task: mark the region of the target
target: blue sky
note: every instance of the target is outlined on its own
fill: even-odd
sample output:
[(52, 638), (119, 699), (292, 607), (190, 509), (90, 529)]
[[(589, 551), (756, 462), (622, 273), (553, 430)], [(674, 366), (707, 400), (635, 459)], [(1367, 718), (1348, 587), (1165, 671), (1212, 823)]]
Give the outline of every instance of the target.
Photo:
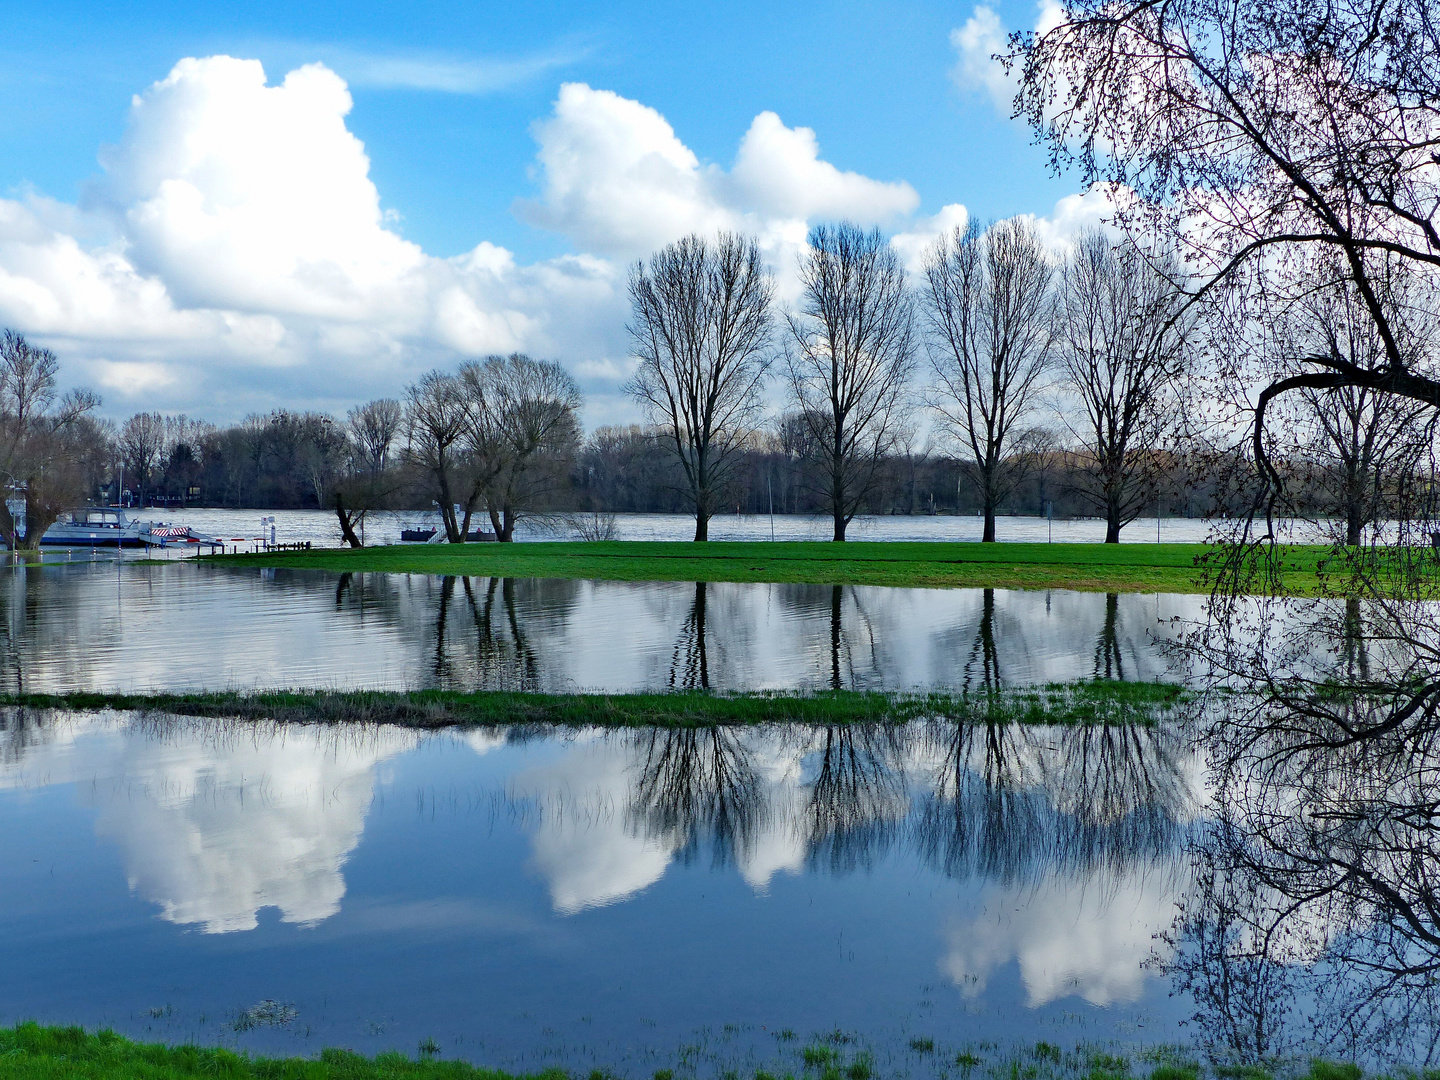
[[(107, 4), (0, 4), (6, 32), (0, 43), (0, 195), (90, 253), (121, 253), (136, 282), (165, 290), (166, 319), (200, 310), (258, 316), (269, 310), (246, 288), (187, 297), (186, 269), (137, 232), (135, 208), (152, 204), (164, 179), (155, 174), (164, 139), (187, 137), (172, 108), (164, 125), (131, 107), (183, 59), (223, 55), (261, 61), (271, 88), (301, 64), (322, 63), (344, 81), (354, 102), (342, 123), (363, 145), (386, 230), (416, 244), (427, 259), (460, 259), (483, 243), (507, 250), (533, 303), (540, 269), (568, 256), (592, 256), (620, 266), (643, 250), (609, 242), (565, 208), (540, 153), (537, 128), (554, 119), (561, 84), (576, 83), (658, 113), (705, 169), (730, 170), (743, 137), (760, 114), (773, 110), (784, 130), (812, 129), (821, 161), (876, 182), (909, 184), (916, 199), (893, 201), (874, 220), (900, 233), (955, 203), (982, 220), (1019, 213), (1050, 214), (1077, 181), (1050, 176), (1027, 131), (1005, 116), (986, 86), (954, 77), (960, 57), (950, 35), (974, 16), (974, 8), (935, 4), (384, 4)], [(321, 308), (270, 311), (279, 326), (247, 361), (238, 346), (210, 350), (200, 329), (78, 328), (23, 292), (0, 290), (0, 316), (74, 358), (74, 373), (100, 383), (116, 415), (144, 404), (216, 415), (287, 403), (333, 408), (374, 393), (394, 393), (421, 368), (482, 348), (519, 346), (573, 360), (603, 419), (624, 414), (614, 392), (624, 367), (623, 296), (612, 295), (582, 319), (595, 329), (583, 345), (555, 329), (577, 300), (571, 294), (542, 311), (482, 297), (479, 308), (506, 313), (507, 333), (432, 334), (415, 321), (385, 327), (384, 346), (358, 344), (352, 315), (340, 333), (318, 328)], [(1036, 7), (992, 4), (1004, 27), (1035, 25)], [(775, 221), (777, 212), (725, 195), (727, 211)], [(100, 148), (129, 140), (110, 170), (101, 169)], [(33, 248), (8, 262), (12, 277), (34, 264)], [(351, 387), (334, 386), (335, 365), (358, 374)], [(839, 201), (788, 213), (808, 221)], [(199, 334), (188, 350), (172, 348), (176, 335)], [(4, 225), (0, 222), (0, 271), (7, 270)], [(346, 366), (346, 348), (371, 350)]]

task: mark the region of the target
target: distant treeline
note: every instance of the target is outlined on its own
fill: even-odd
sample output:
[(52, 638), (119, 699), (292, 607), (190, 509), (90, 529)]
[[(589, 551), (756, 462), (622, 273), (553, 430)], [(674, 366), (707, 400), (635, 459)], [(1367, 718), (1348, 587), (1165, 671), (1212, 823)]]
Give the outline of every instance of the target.
[[(336, 458), (349, 452), (348, 422), (321, 413), (278, 411), (227, 427), (143, 413), (123, 425), (112, 454), (92, 454), (94, 498), (105, 501), (125, 500), (135, 504), (258, 509), (329, 509)], [(658, 429), (634, 425), (598, 428), (581, 442), (558, 483), (534, 509), (538, 511), (690, 513), (691, 507), (677, 460), (661, 444)], [(756, 431), (729, 479), (722, 513), (824, 514), (828, 508), (809, 455), (783, 444), (783, 435)], [(888, 456), (861, 512), (873, 514), (977, 514), (982, 496), (956, 458), (924, 449)], [(1014, 457), (1009, 466), (1020, 476), (1002, 512), (1031, 515), (1065, 518), (1094, 515), (1094, 503), (1085, 496), (1086, 465), (1075, 453), (1044, 445)], [(1227, 497), (1212, 458), (1170, 456), (1155, 494), (1166, 516), (1204, 516), (1224, 507)], [(374, 509), (429, 509), (435, 497), (423, 472), (404, 476)], [(399, 438), (390, 455), (403, 475), (404, 441)], [(151, 449), (133, 432), (136, 427), (150, 428), (156, 445)]]

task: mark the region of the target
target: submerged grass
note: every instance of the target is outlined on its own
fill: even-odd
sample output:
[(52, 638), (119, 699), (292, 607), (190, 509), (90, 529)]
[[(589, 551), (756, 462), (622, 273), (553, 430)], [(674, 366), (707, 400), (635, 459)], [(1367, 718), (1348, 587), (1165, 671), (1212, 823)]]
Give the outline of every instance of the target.
[[(1060, 588), (1080, 591), (1202, 593), (1210, 589), (1200, 561), (1214, 549), (1204, 544), (1137, 544), (914, 542), (661, 542), (617, 541), (592, 543), (562, 542), (414, 545), (207, 556), (202, 561), (226, 564), (351, 572), (385, 572), (464, 576), (537, 577), (637, 581), (753, 582), (914, 587)], [(1328, 547), (1298, 546), (1285, 549), (1282, 559), (1284, 587), (1299, 593), (1318, 591)]]
[(922, 719), (996, 723), (1063, 724), (1152, 723), (1164, 718), (1184, 697), (1185, 690), (1177, 684), (1096, 680), (1008, 690), (970, 693), (888, 693), (857, 691), (715, 693), (683, 692), (637, 694), (550, 694), (511, 692), (394, 691), (259, 691), (255, 692), (0, 694), (0, 706), (72, 710), (111, 709), (298, 723), (379, 723), (421, 728), (547, 724), (592, 727), (681, 727), (778, 723), (818, 724), (901, 723)]
[[(428, 1039), (415, 1059), (393, 1052), (370, 1058), (342, 1049), (325, 1049), (315, 1058), (266, 1058), (219, 1048), (141, 1044), (107, 1031), (87, 1032), (78, 1027), (44, 1027), (29, 1023), (0, 1029), (0, 1076), (22, 1080), (188, 1080), (217, 1077), (241, 1080), (515, 1080), (512, 1074), (456, 1061), (437, 1060), (438, 1046)], [(972, 1046), (938, 1055), (933, 1048), (912, 1048), (912, 1053), (956, 1069), (954, 1074), (943, 1068), (940, 1075), (997, 1080), (1211, 1080), (1361, 1080), (1366, 1074), (1356, 1065), (1318, 1060), (1273, 1067), (1204, 1065), (1179, 1047), (1157, 1047), (1131, 1053), (1081, 1044), (1067, 1050), (1042, 1041), (1031, 1047)], [(882, 1074), (870, 1049), (837, 1046), (831, 1038), (816, 1039), (768, 1068), (724, 1071), (723, 1075), (739, 1080), (874, 1080)], [(553, 1069), (528, 1075), (536, 1080), (606, 1080), (612, 1075), (600, 1069), (575, 1074)], [(674, 1080), (676, 1071), (664, 1067), (653, 1072), (653, 1080)], [(1433, 1080), (1440, 1074), (1405, 1070), (1398, 1075)]]

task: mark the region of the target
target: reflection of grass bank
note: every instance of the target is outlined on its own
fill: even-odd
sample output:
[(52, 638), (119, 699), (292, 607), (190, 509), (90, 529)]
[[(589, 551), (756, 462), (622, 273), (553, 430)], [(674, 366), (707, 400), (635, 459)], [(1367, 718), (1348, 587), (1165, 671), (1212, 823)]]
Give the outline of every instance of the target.
[(613, 727), (677, 727), (774, 723), (824, 724), (901, 723), (923, 719), (995, 723), (1073, 724), (1154, 722), (1164, 717), (1185, 693), (1179, 685), (1098, 680), (992, 692), (903, 694), (852, 691), (736, 693), (560, 694), (497, 692), (278, 691), (190, 693), (90, 693), (0, 695), (0, 705), (73, 710), (115, 709), (299, 723), (384, 723), (423, 728), (463, 725), (503, 726), (534, 723)]
[[(905, 1059), (877, 1063), (871, 1050), (848, 1047), (854, 1038), (838, 1033), (802, 1045), (780, 1046), (778, 1057), (759, 1068), (722, 1068), (718, 1075), (737, 1080), (870, 1080), (887, 1073), (932, 1075), (970, 1080), (1148, 1080), (1268, 1080), (1277, 1075), (1303, 1080), (1362, 1080), (1360, 1068), (1320, 1061), (1275, 1071), (1256, 1065), (1207, 1068), (1177, 1047), (1161, 1047), (1131, 1052), (1081, 1044), (1067, 1050), (1043, 1041), (1028, 1047), (971, 1046), (963, 1048), (935, 1047), (933, 1040), (915, 1040)], [(418, 1061), (395, 1052), (368, 1058), (345, 1050), (326, 1049), (315, 1058), (262, 1059), (220, 1048), (139, 1044), (111, 1033), (25, 1024), (0, 1031), (0, 1073), (16, 1080), (58, 1080), (63, 1077), (90, 1080), (188, 1080), (209, 1076), (244, 1080), (509, 1080), (512, 1074), (455, 1061), (435, 1060), (433, 1043), (428, 1040)], [(614, 1080), (612, 1074), (600, 1069), (574, 1074), (554, 1069), (531, 1075), (549, 1080), (588, 1076), (588, 1080)], [(654, 1072), (654, 1080), (673, 1080), (677, 1071), (665, 1067)]]
[[(1087, 591), (1197, 593), (1209, 589), (1196, 561), (1212, 549), (1202, 544), (1091, 544), (875, 542), (782, 542), (646, 542), (399, 545), (356, 550), (325, 550), (207, 557), (208, 562), (338, 571), (645, 581), (759, 582), (917, 587), (1058, 588)], [(1285, 559), (1298, 589), (1302, 579), (1311, 578), (1326, 548), (1295, 547)]]

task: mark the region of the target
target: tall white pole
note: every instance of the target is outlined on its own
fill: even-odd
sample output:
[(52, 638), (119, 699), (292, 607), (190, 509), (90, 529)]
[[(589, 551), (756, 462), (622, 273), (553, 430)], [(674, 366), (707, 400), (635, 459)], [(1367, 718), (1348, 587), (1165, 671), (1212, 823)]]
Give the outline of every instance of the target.
[(773, 477), (767, 471), (767, 488), (769, 499), (770, 520), (772, 536), (772, 542), (775, 542), (775, 528), (773, 498)]

